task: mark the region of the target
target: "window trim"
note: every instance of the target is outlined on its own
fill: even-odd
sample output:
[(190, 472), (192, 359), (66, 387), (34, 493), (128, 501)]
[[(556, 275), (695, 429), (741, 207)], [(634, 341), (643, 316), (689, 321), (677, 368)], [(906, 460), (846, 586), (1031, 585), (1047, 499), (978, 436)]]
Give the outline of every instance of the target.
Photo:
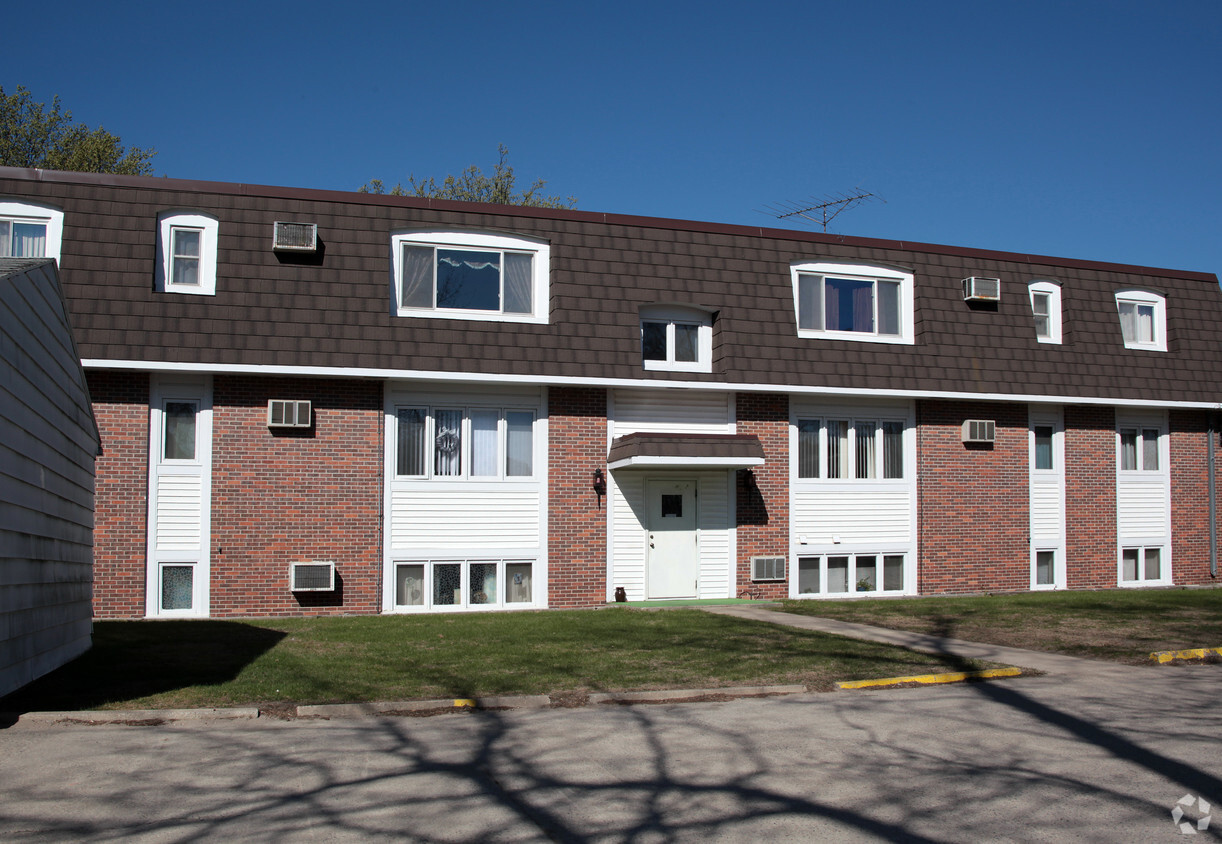
[[(1126, 417), (1117, 420), (1115, 433), (1116, 451), (1116, 468), (1119, 476), (1134, 480), (1145, 479), (1157, 480), (1169, 476), (1169, 439), (1166, 423), (1155, 419), (1136, 417)], [(1137, 467), (1129, 469), (1123, 468), (1123, 434), (1124, 430), (1134, 430), (1136, 437), (1134, 445)], [(1152, 430), (1157, 431), (1157, 454), (1158, 466), (1152, 469), (1145, 467), (1145, 449), (1146, 433)]]
[[(397, 614), (486, 612), (537, 609), (544, 604), (538, 600), (539, 578), (542, 564), (539, 558), (528, 556), (484, 557), (456, 556), (421, 557), (396, 556), (390, 562), (391, 580), (389, 587), (389, 608), (385, 612)], [(471, 602), (470, 569), (472, 565), (495, 565), (497, 572), (497, 601)], [(460, 569), (460, 592), (463, 600), (451, 604), (435, 603), (435, 568), (440, 565), (458, 565)], [(399, 571), (400, 566), (422, 566), (422, 601), (418, 604), (397, 602), (398, 595)], [(506, 568), (513, 565), (529, 565), (531, 569), (530, 601), (506, 601), (509, 586)]]
[(1029, 297), (1032, 313), (1033, 323), (1035, 318), (1035, 295), (1048, 295), (1048, 309), (1049, 331), (1048, 336), (1042, 338), (1036, 328), (1036, 336), (1037, 342), (1051, 344), (1059, 344), (1063, 343), (1061, 288), (1057, 283), (1045, 280), (1032, 281), (1028, 286)]
[[(434, 402), (394, 402), (392, 415), (393, 447), (390, 455), (393, 480), (449, 483), (538, 483), (541, 477), (539, 464), (540, 456), (539, 430), (540, 414), (537, 408), (515, 403), (494, 404), (476, 404), (460, 401), (448, 402), (443, 400)], [(408, 410), (418, 410), (424, 412), (423, 457), (424, 474), (398, 474), (399, 454), (398, 448), (399, 412)], [(471, 475), (474, 440), (472, 414), (482, 412), (497, 412), (497, 433), (496, 474)], [(436, 470), (436, 413), (445, 411), (461, 412), (459, 435), (459, 473), (451, 475), (439, 474)], [(509, 474), (509, 415), (514, 413), (529, 413), (531, 417), (531, 473), (527, 475)]]
[[(652, 305), (640, 307), (640, 324), (643, 344), (644, 327), (646, 323), (666, 323), (667, 334), (666, 345), (667, 360), (645, 360), (642, 344), (642, 366), (647, 371), (671, 371), (712, 372), (712, 331), (713, 313), (697, 307)], [(697, 361), (675, 361), (675, 328), (676, 324), (697, 326)]]
[[(158, 216), (158, 226), (155, 287), (155, 292), (194, 295), (216, 295), (218, 253), (219, 223), (217, 218), (200, 212), (175, 210), (161, 212)], [(197, 285), (173, 284), (173, 232), (177, 229), (201, 231), (200, 250)]]
[[(794, 479), (795, 483), (898, 484), (906, 484), (910, 480), (908, 454), (912, 447), (909, 441), (910, 425), (907, 418), (891, 414), (874, 414), (854, 412), (840, 413), (832, 412), (817, 414), (798, 411), (793, 417)], [(844, 459), (848, 467), (849, 477), (830, 477), (828, 470), (828, 421), (843, 422), (847, 424), (846, 448), (847, 454)], [(874, 428), (875, 453), (874, 460), (876, 475), (857, 478), (857, 429), (860, 424), (872, 424)], [(801, 426), (803, 422), (817, 423), (817, 474), (810, 476), (802, 475), (800, 451)], [(885, 426), (889, 423), (897, 424), (901, 427), (899, 463), (901, 472), (900, 477), (886, 477), (886, 435)]]
[(12, 222), (26, 222), (45, 223), (46, 229), (44, 255), (35, 257), (44, 257), (56, 260), (57, 264), (61, 263), (64, 216), (64, 212), (53, 206), (10, 199), (2, 199), (0, 203), (0, 219)]
[[(804, 600), (851, 599), (913, 594), (909, 591), (911, 567), (915, 565), (915, 555), (910, 551), (840, 550), (811, 552), (798, 551), (791, 563), (790, 598)], [(829, 560), (833, 558), (847, 558), (846, 569), (846, 591), (829, 592)], [(857, 577), (858, 558), (875, 558), (875, 588), (871, 590), (860, 590), (856, 587), (862, 578)], [(818, 589), (812, 592), (800, 592), (802, 565), (804, 561), (816, 561), (818, 568)], [(885, 567), (887, 557), (901, 557), (901, 585), (899, 589), (885, 589)]]
[[(1120, 322), (1123, 345), (1128, 349), (1167, 352), (1167, 334), (1166, 301), (1163, 295), (1148, 290), (1134, 289), (1115, 291), (1115, 300), (1118, 318)], [(1151, 341), (1145, 342), (1138, 339), (1124, 337), (1123, 320), (1120, 314), (1121, 304), (1144, 305), (1153, 305), (1152, 325), (1154, 336)]]
[[(914, 345), (914, 273), (882, 266), (828, 261), (813, 262), (803, 261), (790, 264), (793, 291), (795, 320), (798, 336), (804, 338), (840, 339), (861, 342)], [(897, 282), (899, 286), (898, 318), (900, 323), (898, 335), (882, 335), (877, 333), (877, 324), (873, 333), (807, 328), (802, 328), (801, 287), (801, 276), (813, 276), (843, 278), (851, 280), (876, 282), (880, 281)], [(877, 314), (877, 288), (875, 288), (874, 301)]]
[[(391, 276), (392, 296), (396, 315), (401, 317), (474, 320), (542, 324), (546, 324), (549, 318), (550, 304), (548, 289), (550, 274), (550, 244), (542, 240), (513, 235), (470, 231), (440, 230), (393, 231), (391, 239)], [(402, 298), (403, 249), (405, 245), (429, 246), (439, 248), (506, 251), (532, 254), (532, 310), (530, 314), (509, 313), (470, 309), (428, 308), (404, 306)]]
[[(1169, 542), (1156, 541), (1149, 544), (1138, 542), (1121, 542), (1117, 552), (1117, 585), (1122, 588), (1143, 588), (1173, 585), (1173, 580), (1170, 570)], [(1131, 580), (1124, 579), (1124, 556), (1126, 551), (1138, 551), (1137, 570), (1138, 578)], [(1144, 578), (1146, 566), (1146, 553), (1151, 550), (1157, 550), (1159, 554), (1159, 578)]]

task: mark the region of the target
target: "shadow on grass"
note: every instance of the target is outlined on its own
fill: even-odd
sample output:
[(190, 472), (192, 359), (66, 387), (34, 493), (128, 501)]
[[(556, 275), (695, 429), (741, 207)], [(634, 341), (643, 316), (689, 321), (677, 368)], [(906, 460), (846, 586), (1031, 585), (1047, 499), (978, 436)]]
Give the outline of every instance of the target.
[(233, 680), (246, 666), (275, 646), (287, 634), (239, 622), (203, 620), (175, 621), (95, 621), (92, 648), (78, 658), (0, 700), (0, 712), (17, 713), (32, 711), (95, 709), (115, 701), (138, 698), (192, 686), (221, 684)]

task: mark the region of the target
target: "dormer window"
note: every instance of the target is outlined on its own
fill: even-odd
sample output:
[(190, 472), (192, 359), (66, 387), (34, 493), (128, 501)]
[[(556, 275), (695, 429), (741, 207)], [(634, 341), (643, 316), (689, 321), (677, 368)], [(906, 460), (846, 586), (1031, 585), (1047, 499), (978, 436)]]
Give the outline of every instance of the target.
[(0, 258), (53, 258), (59, 261), (63, 226), (63, 212), (49, 207), (24, 202), (0, 201)]
[(159, 214), (155, 287), (158, 292), (200, 295), (214, 295), (216, 291), (217, 269), (217, 248), (219, 224), (215, 217), (195, 212), (172, 211)]
[(791, 265), (799, 336), (891, 343), (913, 343), (913, 274), (882, 267), (825, 262), (821, 263), (798, 263)]
[(1124, 290), (1115, 294), (1123, 339), (1125, 348), (1163, 351), (1167, 351), (1165, 300), (1163, 296), (1151, 292), (1138, 290)]
[(547, 284), (549, 271), (549, 246), (544, 243), (517, 237), (469, 232), (410, 232), (392, 237), (394, 279), (398, 315), (546, 323)]
[(699, 309), (682, 307), (649, 306), (641, 309), (641, 345), (643, 367), (648, 370), (692, 371), (710, 372), (712, 355), (712, 314)]
[(1058, 344), (1062, 342), (1061, 288), (1051, 281), (1037, 281), (1029, 284), (1029, 294), (1037, 342)]

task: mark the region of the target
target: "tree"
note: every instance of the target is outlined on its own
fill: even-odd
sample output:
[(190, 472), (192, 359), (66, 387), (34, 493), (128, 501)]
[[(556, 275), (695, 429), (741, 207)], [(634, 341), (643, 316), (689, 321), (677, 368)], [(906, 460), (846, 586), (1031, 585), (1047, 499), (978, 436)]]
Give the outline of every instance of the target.
[(515, 177), (513, 168), (507, 164), (508, 150), (502, 143), (498, 148), (500, 158), (491, 175), (486, 175), (476, 166), (470, 166), (459, 176), (447, 175), (440, 185), (431, 177), (422, 181), (410, 174), (407, 186), (398, 183), (388, 192), (382, 180), (374, 179), (359, 188), (358, 192), (381, 195), (426, 197), (440, 199), (551, 208), (575, 208), (576, 197), (547, 196), (540, 193), (546, 183), (543, 179), (536, 180), (528, 189), (514, 193)]
[(73, 122), (71, 112), (62, 110), (58, 96), (54, 97), (49, 112), (42, 103), (34, 103), (30, 91), (19, 85), (14, 94), (8, 95), (0, 86), (0, 166), (5, 166), (133, 175), (150, 175), (153, 171), (151, 160), (157, 151), (135, 147), (124, 147), (120, 138), (99, 127), (91, 130), (87, 125)]

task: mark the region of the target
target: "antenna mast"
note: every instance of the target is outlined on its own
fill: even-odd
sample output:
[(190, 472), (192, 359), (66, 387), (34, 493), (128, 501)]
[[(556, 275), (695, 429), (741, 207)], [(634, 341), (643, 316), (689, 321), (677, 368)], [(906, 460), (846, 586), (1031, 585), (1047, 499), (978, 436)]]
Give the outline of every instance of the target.
[(760, 212), (770, 214), (779, 220), (797, 217), (820, 226), (826, 234), (828, 224), (843, 212), (869, 199), (875, 199), (885, 202), (882, 198), (858, 188), (855, 193), (844, 195), (826, 195), (821, 198), (811, 197), (807, 203), (785, 202), (772, 206), (766, 206), (767, 210)]

